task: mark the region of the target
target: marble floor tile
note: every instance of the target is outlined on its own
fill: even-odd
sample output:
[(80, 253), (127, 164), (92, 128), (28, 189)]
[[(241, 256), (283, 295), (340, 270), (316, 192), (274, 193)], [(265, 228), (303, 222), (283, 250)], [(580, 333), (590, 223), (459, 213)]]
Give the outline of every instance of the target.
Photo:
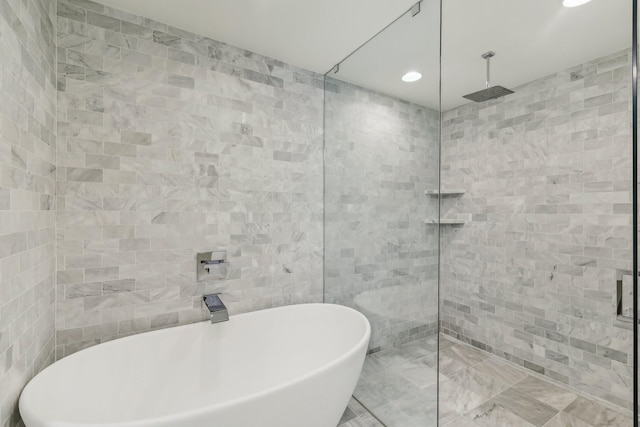
[(338, 427), (385, 427), (385, 425), (381, 423), (374, 417), (370, 414), (360, 416), (344, 423), (339, 425)]
[(366, 408), (379, 407), (388, 403), (400, 401), (404, 399), (409, 399), (414, 395), (418, 393), (420, 389), (404, 378), (397, 373), (390, 370), (384, 370), (374, 375), (361, 376), (355, 391), (355, 396)]
[(484, 372), (476, 367), (472, 367), (459, 372), (449, 377), (450, 381), (465, 389), (472, 391), (482, 397), (486, 400), (496, 396), (509, 387), (508, 384), (504, 383), (497, 377), (489, 373)]
[(439, 341), (439, 350), (441, 351), (446, 349), (454, 345), (456, 345), (456, 342), (443, 336), (440, 336)]
[(451, 376), (462, 370), (476, 365), (486, 360), (489, 356), (480, 352), (480, 351), (472, 348), (460, 345), (454, 345), (444, 350), (440, 351), (439, 362), (439, 369), (440, 373), (446, 376)]
[(375, 358), (371, 356), (365, 357), (365, 360), (361, 376), (366, 377), (376, 375), (382, 372), (387, 368), (380, 362)]
[(356, 400), (352, 398), (337, 427), (386, 427), (381, 423), (365, 408)]
[(466, 417), (474, 422), (477, 426), (492, 427), (534, 427), (534, 425), (530, 423), (495, 403), (490, 401), (485, 403), (466, 414)]
[(390, 368), (398, 368), (406, 363), (426, 356), (434, 352), (430, 351), (426, 348), (426, 343), (416, 342), (397, 347), (380, 351), (372, 355), (375, 359)]
[(569, 414), (562, 412), (560, 412), (549, 421), (544, 427), (593, 427), (592, 425), (585, 422)]
[[(376, 409), (376, 415), (386, 426), (401, 427), (420, 427), (427, 426), (431, 427), (431, 425), (421, 422), (421, 420), (408, 414), (403, 411), (395, 404), (388, 404)], [(435, 422), (432, 426), (435, 427)]]
[(487, 402), (482, 406), (486, 407), (496, 405), (526, 421), (530, 424), (537, 427), (541, 427), (555, 416), (559, 412), (558, 410), (512, 388), (510, 388)]
[(446, 424), (445, 425), (439, 424), (443, 427), (479, 427), (479, 425), (472, 421), (464, 417), (460, 416), (452, 420)]
[(438, 386), (434, 384), (424, 389), (423, 389), (404, 400), (394, 403), (400, 410), (413, 420), (419, 421), (422, 425), (435, 426), (435, 422), (437, 418), (437, 401)]
[(472, 366), (473, 366), (489, 358), (490, 356), (489, 354), (482, 351), (466, 345), (458, 344), (450, 347), (449, 349), (455, 353), (459, 359)]
[(579, 397), (563, 410), (569, 414), (580, 420), (585, 422), (594, 427), (630, 427), (632, 424), (632, 419), (622, 414), (616, 412), (594, 401), (581, 397)]
[(339, 427), (436, 427), (436, 416), (440, 427), (630, 427), (631, 419), (599, 404), (578, 396), (569, 389), (531, 375), (528, 371), (489, 354), (446, 338), (440, 338), (440, 358), (435, 351), (435, 336), (371, 355), (366, 358), (362, 374), (354, 395), (360, 401), (352, 400), (344, 415)]
[(537, 378), (529, 376), (523, 380), (516, 384), (513, 388), (515, 390), (529, 396), (558, 410), (562, 410), (565, 408), (577, 398), (577, 395), (567, 390)]
[(426, 356), (423, 358), (408, 362), (400, 367), (396, 368), (398, 373), (403, 377), (416, 386), (420, 388), (425, 388), (437, 383), (438, 379), (437, 369), (433, 367), (436, 364), (432, 362), (436, 358), (435, 354), (431, 356)]
[(487, 398), (459, 385), (447, 378), (446, 380), (440, 382), (439, 387), (439, 415), (441, 424), (445, 424), (453, 419), (466, 413), (483, 403)]
[(370, 411), (362, 405), (359, 401), (354, 398), (353, 397), (350, 401), (348, 408), (349, 409), (357, 416), (355, 417), (361, 417), (365, 415), (371, 415)]
[(439, 400), (438, 416), (439, 426), (445, 425), (449, 426), (454, 427), (453, 421), (462, 417), (458, 408), (458, 407), (450, 402), (444, 402), (441, 400)]
[(433, 336), (432, 336), (415, 341), (415, 342), (420, 344), (420, 345), (424, 350), (430, 354), (432, 353), (436, 353), (438, 350), (438, 346), (439, 340), (435, 335)]
[(490, 357), (474, 367), (476, 369), (484, 374), (492, 376), (509, 387), (525, 379), (528, 375), (520, 369), (514, 367), (499, 359)]
[(339, 422), (339, 426), (357, 417), (357, 416), (350, 407), (347, 407), (342, 416)]
[(372, 354), (366, 358), (362, 374), (354, 394), (386, 427), (435, 427), (437, 414), (437, 339), (435, 336)]

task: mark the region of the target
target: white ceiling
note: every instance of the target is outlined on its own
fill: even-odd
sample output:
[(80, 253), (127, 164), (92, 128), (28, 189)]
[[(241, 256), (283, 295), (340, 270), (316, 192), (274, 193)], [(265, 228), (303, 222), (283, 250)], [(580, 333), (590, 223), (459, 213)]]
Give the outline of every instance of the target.
[(324, 73), (413, 5), (418, 0), (323, 0), (319, 1), (303, 0), (96, 0), (103, 4), (150, 18), (163, 23), (217, 40), (320, 73)]
[(580, 7), (564, 8), (560, 0), (443, 0), (443, 79), (442, 86), (443, 96), (442, 105), (444, 111), (465, 101), (461, 96), (485, 88), (486, 63), (479, 55), (490, 50), (496, 51), (496, 56), (491, 62), (492, 85), (500, 85), (511, 88), (616, 52), (631, 47), (632, 27), (632, 2), (628, 0), (594, 0)]
[[(442, 21), (442, 109), (446, 110), (468, 102), (462, 96), (485, 88), (486, 64), (480, 55), (491, 50), (497, 53), (491, 62), (491, 84), (513, 89), (522, 84), (621, 50), (631, 46), (631, 2), (627, 0), (595, 0), (581, 7), (564, 8), (561, 0), (443, 0)], [(439, 81), (438, 58), (438, 24), (439, 0), (422, 0), (422, 13), (412, 18), (408, 13), (350, 57), (334, 77), (433, 108), (438, 108)], [(423, 80), (413, 83), (403, 83), (401, 76), (410, 69), (423, 73)]]
[[(439, 0), (422, 0), (420, 13), (414, 16), (408, 12), (344, 61), (340, 66), (338, 74), (330, 73), (332, 77), (425, 106), (437, 109), (439, 96), (440, 14)], [(423, 74), (423, 78), (417, 82), (405, 83), (400, 79), (408, 71), (417, 71)]]
[[(442, 105), (445, 110), (466, 102), (461, 96), (485, 88), (485, 62), (479, 55), (491, 49), (498, 55), (492, 60), (492, 84), (510, 88), (631, 46), (631, 0), (595, 0), (578, 8), (563, 8), (560, 0), (443, 0)], [(98, 0), (105, 4), (141, 15), (311, 70), (323, 73), (408, 9), (417, 0)], [(438, 106), (439, 0), (422, 0), (422, 12), (413, 18), (407, 14), (347, 59), (334, 77), (433, 108)], [(421, 81), (409, 84), (401, 81), (401, 76), (408, 70), (419, 70), (424, 76)]]

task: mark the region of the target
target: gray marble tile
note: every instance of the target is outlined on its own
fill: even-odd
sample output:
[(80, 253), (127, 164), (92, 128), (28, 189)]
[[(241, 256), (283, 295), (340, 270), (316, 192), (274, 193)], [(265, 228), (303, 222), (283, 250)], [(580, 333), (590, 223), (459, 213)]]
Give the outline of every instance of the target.
[(356, 418), (345, 423), (339, 425), (339, 427), (386, 427), (371, 415), (363, 415)]
[(396, 368), (392, 368), (392, 370), (396, 370), (399, 374), (413, 384), (420, 388), (425, 388), (438, 382), (438, 377), (437, 370), (433, 368), (436, 355), (434, 354), (430, 356), (426, 356), (423, 358), (410, 361)]
[[(71, 64), (65, 64), (66, 56), (56, 65), (58, 21), (82, 25), (86, 15), (83, 10), (72, 6), (59, 8), (57, 17), (55, 1), (6, 2), (0, 4), (0, 73), (2, 80), (0, 95), (0, 170), (0, 312), (0, 426), (13, 427), (23, 425), (18, 409), (18, 398), (26, 383), (54, 360), (56, 333), (55, 309), (56, 293), (64, 294), (64, 282), (56, 288), (56, 246), (55, 215), (56, 173), (57, 117), (56, 87), (66, 87), (65, 74), (82, 79), (85, 75)], [(83, 295), (93, 296), (98, 293), (96, 287), (87, 283), (85, 287), (69, 291), (77, 297), (71, 304), (80, 302)], [(81, 328), (70, 328), (69, 332), (60, 334), (58, 339), (71, 345), (81, 339)], [(60, 41), (82, 47), (82, 36)], [(75, 259), (80, 264), (87, 262), (90, 266), (96, 259)], [(74, 108), (72, 99), (69, 104)]]
[(87, 11), (87, 23), (95, 26), (118, 32), (121, 27), (121, 20), (105, 15), (91, 11)]
[(559, 411), (525, 394), (518, 392), (514, 388), (510, 388), (482, 405), (483, 410), (487, 410), (494, 406), (498, 406), (537, 427), (541, 427), (557, 414)]
[(387, 427), (419, 427), (424, 425), (428, 425), (431, 423), (426, 423), (421, 419), (406, 413), (394, 403), (390, 403), (377, 408), (376, 408), (374, 412), (377, 418)]
[(490, 393), (483, 393), (479, 394), (446, 378), (439, 382), (439, 417), (441, 424), (445, 424), (458, 417), (465, 414), (487, 400), (492, 397)]
[(178, 48), (178, 50), (181, 46), (181, 39), (180, 37), (169, 34), (159, 31), (153, 31), (153, 41), (156, 43), (162, 44), (169, 47)]
[(168, 78), (168, 84), (170, 85), (188, 89), (193, 89), (195, 86), (195, 82), (192, 77), (173, 74), (170, 74)]
[(384, 370), (376, 375), (368, 376), (361, 376), (354, 394), (361, 403), (369, 408), (376, 408), (388, 403), (402, 400), (416, 394), (420, 389), (407, 380), (396, 373), (388, 370)]
[(544, 427), (593, 427), (592, 425), (573, 416), (564, 412), (560, 412), (560, 413), (553, 417)]
[[(442, 113), (442, 188), (462, 188), (466, 192), (458, 197), (442, 198), (442, 215), (446, 218), (462, 217), (472, 219), (455, 230), (443, 229), (441, 239), (441, 324), (443, 332), (506, 359), (617, 405), (631, 410), (631, 373), (614, 367), (626, 364), (632, 359), (631, 335), (616, 318), (615, 310), (605, 309), (616, 297), (616, 269), (628, 269), (632, 257), (619, 248), (631, 248), (629, 195), (633, 186), (629, 177), (611, 179), (621, 171), (613, 165), (623, 165), (628, 171), (628, 146), (612, 140), (628, 141), (630, 137), (631, 104), (618, 96), (629, 92), (631, 81), (629, 73), (630, 50), (626, 50), (612, 52), (515, 88), (517, 95), (483, 103), (468, 103)], [(602, 217), (602, 223), (592, 225), (587, 218), (591, 215)], [(548, 161), (552, 159), (565, 158), (553, 166)]]
[[(423, 426), (434, 426), (437, 424), (438, 410), (437, 385), (434, 384), (417, 392), (394, 404), (410, 421), (409, 425), (418, 427)], [(383, 416), (379, 418), (389, 427), (389, 424)]]
[(513, 389), (519, 392), (529, 396), (558, 410), (562, 410), (563, 409), (576, 399), (577, 395), (568, 390), (554, 385), (548, 382), (530, 376), (525, 379), (514, 386)]
[(471, 367), (463, 370), (449, 377), (449, 380), (455, 383), (461, 387), (472, 391), (486, 399), (488, 399), (497, 395), (509, 387), (508, 384), (504, 383), (498, 378), (493, 375), (475, 367)]
[(370, 415), (370, 412), (359, 402), (354, 398), (352, 397), (348, 405), (348, 409), (349, 409), (356, 415), (354, 416)]
[(367, 377), (374, 376), (379, 374), (388, 368), (379, 361), (374, 357), (370, 355), (365, 358), (361, 375), (363, 377)]
[(440, 351), (439, 364), (439, 372), (446, 376), (450, 376), (465, 369), (479, 364), (490, 356), (475, 349), (462, 345), (457, 344), (449, 347), (444, 350)]
[(358, 402), (352, 398), (337, 427), (385, 427), (380, 423), (371, 415), (371, 413)]
[(492, 357), (490, 357), (474, 367), (478, 370), (478, 371), (493, 377), (505, 384), (509, 386), (513, 385), (523, 380), (527, 377), (527, 374), (521, 369), (516, 368), (499, 359)]
[[(196, 251), (227, 250), (230, 266), (224, 279), (207, 285), (208, 292), (232, 293), (226, 300), (229, 311), (236, 314), (277, 306), (322, 300), (323, 163), (322, 159), (323, 99), (322, 76), (141, 17), (81, 0), (62, 4), (59, 31), (59, 95), (50, 112), (30, 109), (38, 119), (57, 125), (59, 141), (46, 155), (62, 161), (58, 171), (58, 255), (63, 269), (58, 272), (59, 286), (103, 283), (102, 295), (82, 295), (80, 287), (74, 299), (57, 303), (58, 328), (62, 331), (92, 324), (117, 324), (119, 336), (205, 319), (197, 297), (203, 292), (192, 271)], [(241, 71), (233, 77), (200, 60), (215, 45), (220, 60)], [(99, 342), (101, 338), (59, 345), (58, 357)], [(89, 254), (102, 258), (98, 264), (76, 256), (65, 270), (64, 257)], [(287, 162), (273, 161), (276, 152), (289, 157)], [(261, 75), (242, 78), (245, 67)], [(256, 82), (259, 76), (266, 85)]]
[(195, 55), (192, 53), (179, 50), (171, 48), (169, 48), (168, 53), (168, 58), (171, 60), (184, 63), (189, 64), (195, 65)]
[(418, 343), (411, 343), (396, 347), (390, 348), (373, 354), (373, 357), (378, 361), (389, 368), (397, 369), (401, 367), (407, 363), (429, 355), (431, 353), (425, 346)]
[(442, 351), (452, 346), (456, 345), (456, 342), (452, 340), (447, 338), (443, 335), (439, 335), (439, 351)]
[(580, 420), (588, 423), (594, 427), (628, 427), (632, 425), (632, 419), (614, 411), (594, 401), (586, 399), (582, 397), (578, 397), (567, 407), (563, 410), (568, 414)]
[(478, 424), (477, 424), (465, 417), (461, 416), (454, 419), (444, 425), (441, 424), (442, 427), (478, 427)]
[(521, 418), (497, 404), (491, 401), (490, 401), (469, 412), (465, 416), (474, 422), (476, 426), (493, 427), (534, 427), (534, 425)]
[[(435, 111), (330, 78), (326, 82), (329, 89), (326, 93), (326, 200), (326, 301), (350, 305), (359, 308), (372, 322), (371, 348), (379, 347), (383, 349), (430, 334), (435, 335), (437, 316), (437, 298), (433, 298), (436, 287), (438, 240), (434, 230), (424, 228), (424, 218), (437, 215), (437, 198), (424, 198), (424, 190), (437, 187), (438, 115)], [(263, 85), (279, 87), (281, 83), (273, 73), (268, 74), (261, 72), (243, 72), (247, 78)], [(407, 359), (398, 360), (386, 359), (392, 366)], [(362, 233), (364, 224), (376, 224), (380, 226), (367, 226), (368, 233)], [(371, 180), (370, 176), (380, 176), (380, 180)], [(352, 182), (354, 186), (345, 186), (343, 182)], [(393, 248), (387, 244), (394, 240)], [(345, 268), (332, 268), (338, 264)], [(390, 197), (373, 196), (383, 194)]]
[(350, 407), (347, 407), (342, 416), (339, 422), (339, 426), (357, 417), (357, 416)]
[(60, 2), (57, 8), (57, 15), (62, 17), (75, 20), (81, 22), (85, 22), (86, 18), (86, 12), (84, 9), (76, 7), (67, 3)]

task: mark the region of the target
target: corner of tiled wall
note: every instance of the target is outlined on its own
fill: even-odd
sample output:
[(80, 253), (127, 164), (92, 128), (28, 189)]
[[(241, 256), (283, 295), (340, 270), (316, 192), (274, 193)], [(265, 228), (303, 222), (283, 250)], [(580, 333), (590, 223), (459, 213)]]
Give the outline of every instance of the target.
[(443, 184), (465, 189), (466, 193), (459, 198), (443, 201), (443, 215), (464, 215), (472, 220), (463, 226), (444, 230), (442, 238), (441, 330), (460, 339), (620, 407), (631, 409), (633, 352), (632, 324), (617, 320), (617, 280), (619, 273), (631, 269), (632, 254), (631, 197), (631, 52), (628, 48), (517, 87), (514, 95), (481, 104), (472, 103), (443, 113), (442, 160)]
[(45, 0), (15, 1), (0, 1), (0, 75), (0, 354), (0, 427), (13, 427), (21, 424), (17, 403), (20, 392), (30, 378), (54, 360), (55, 252), (55, 224), (54, 207), (56, 140), (55, 35), (56, 22), (55, 1)]
[(425, 223), (438, 217), (438, 198), (429, 196), (428, 192), (438, 189), (439, 113), (435, 110), (335, 79), (327, 79), (325, 117), (325, 211), (325, 260), (325, 301), (353, 307), (365, 314), (373, 326), (369, 349), (378, 350), (437, 333), (438, 227)]
[[(202, 293), (220, 291), (232, 314), (286, 304), (322, 301), (322, 222), (323, 218), (322, 141), (323, 76), (166, 25), (85, 0), (58, 1), (58, 118), (57, 225), (58, 252), (57, 279), (57, 358), (97, 343), (143, 331), (202, 320), (207, 317), (201, 306)], [(196, 283), (195, 252), (226, 249), (229, 263), (226, 280), (204, 284)]]

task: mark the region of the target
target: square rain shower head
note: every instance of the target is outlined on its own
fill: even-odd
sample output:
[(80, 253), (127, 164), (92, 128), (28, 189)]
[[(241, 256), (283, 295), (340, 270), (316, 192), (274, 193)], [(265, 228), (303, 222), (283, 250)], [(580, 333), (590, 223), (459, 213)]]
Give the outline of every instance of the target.
[(511, 90), (500, 86), (494, 86), (489, 88), (482, 90), (463, 96), (463, 97), (472, 101), (478, 102), (482, 102), (501, 97), (515, 92)]

